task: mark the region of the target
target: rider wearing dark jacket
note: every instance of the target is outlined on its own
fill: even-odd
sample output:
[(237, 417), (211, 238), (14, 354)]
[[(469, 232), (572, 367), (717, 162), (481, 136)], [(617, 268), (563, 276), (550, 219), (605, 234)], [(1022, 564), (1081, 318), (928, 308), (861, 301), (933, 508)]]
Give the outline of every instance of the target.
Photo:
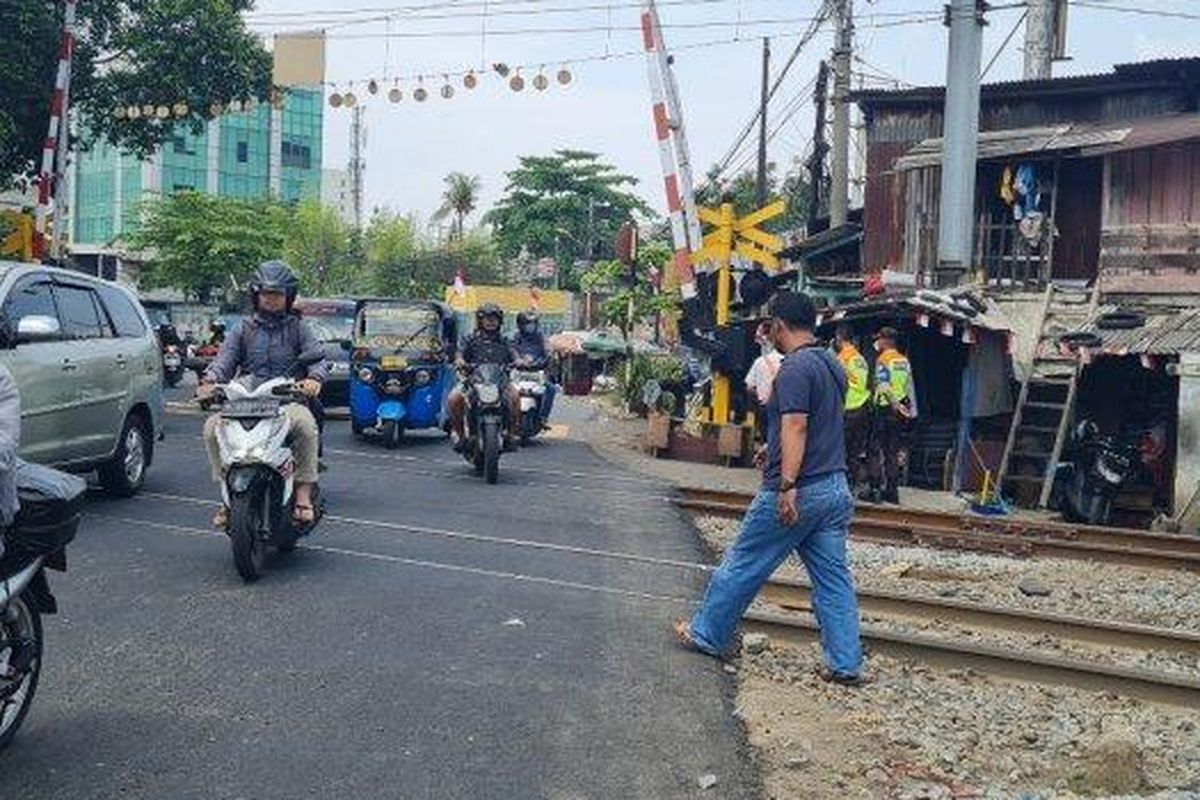
[[(456, 361), (458, 368), (463, 369), (483, 364), (499, 364), (511, 367), (517, 358), (511, 344), (502, 335), (503, 311), (494, 303), (486, 303), (476, 310), (476, 330), (464, 339), (460, 345)], [(465, 421), (467, 406), (467, 398), (464, 387), (460, 385), (450, 392), (448, 399), (455, 450), (461, 450), (465, 442)], [(519, 428), (519, 400), (511, 383), (506, 383), (503, 389), (508, 411), (508, 424), (505, 434), (505, 449), (512, 449), (515, 441), (515, 433)]]
[[(545, 337), (540, 331), (540, 322), (536, 312), (531, 310), (517, 314), (517, 331), (510, 342), (515, 353), (518, 367), (527, 367), (533, 369), (544, 370), (548, 368), (550, 359)], [(547, 375), (545, 391), (542, 396), (539, 411), (543, 424), (549, 420), (557, 388)]]

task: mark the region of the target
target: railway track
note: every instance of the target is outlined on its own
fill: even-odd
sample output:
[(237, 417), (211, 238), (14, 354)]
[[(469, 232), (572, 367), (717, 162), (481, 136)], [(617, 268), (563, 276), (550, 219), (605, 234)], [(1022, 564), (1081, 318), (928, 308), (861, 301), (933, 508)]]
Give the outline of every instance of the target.
[[(851, 529), (853, 538), (882, 543), (977, 551), (1021, 557), (1043, 556), (1156, 568), (1200, 571), (1200, 538), (1119, 528), (1076, 525), (1056, 521), (986, 517), (978, 515), (859, 503)], [(744, 493), (689, 488), (681, 491), (674, 501), (678, 507), (694, 512), (727, 517), (738, 517), (745, 513), (752, 496)]]

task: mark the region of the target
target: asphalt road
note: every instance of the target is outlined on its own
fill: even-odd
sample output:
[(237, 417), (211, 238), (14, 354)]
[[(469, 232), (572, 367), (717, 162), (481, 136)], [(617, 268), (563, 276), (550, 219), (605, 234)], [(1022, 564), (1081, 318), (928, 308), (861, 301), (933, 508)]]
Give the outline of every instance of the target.
[[(694, 537), (658, 486), (612, 467), (577, 442), (550, 439), (502, 460), (500, 485), (487, 487), (440, 438), (413, 438), (396, 452), (351, 439), (347, 423), (330, 423), (327, 442), (329, 516), (296, 553), (270, 562), (269, 574), (255, 585), (243, 585), (233, 567), (226, 539), (207, 530), (217, 493), (207, 479), (197, 416), (171, 416), (143, 495), (123, 502), (96, 495), (69, 555), (70, 572), (50, 575), (63, 612), (47, 619), (45, 666), (35, 705), (17, 741), (0, 756), (0, 798), (39, 798), (614, 798), (755, 797), (759, 786), (742, 734), (731, 714), (731, 681), (719, 664), (676, 648), (665, 627), (703, 588), (704, 575), (683, 566), (603, 556), (593, 550), (693, 563), (704, 560)], [(720, 783), (703, 792), (696, 780), (711, 772)]]

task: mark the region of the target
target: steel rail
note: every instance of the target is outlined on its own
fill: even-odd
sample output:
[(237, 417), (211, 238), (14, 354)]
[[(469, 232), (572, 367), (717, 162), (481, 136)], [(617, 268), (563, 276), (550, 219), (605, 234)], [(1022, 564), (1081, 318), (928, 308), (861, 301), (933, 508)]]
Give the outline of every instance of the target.
[[(1178, 652), (1200, 658), (1200, 633), (1175, 630), (1131, 623), (1096, 620), (1064, 614), (983, 605), (961, 600), (916, 596), (894, 592), (859, 588), (858, 595), (860, 609), (864, 617), (913, 622), (946, 622), (981, 631), (1000, 631), (1025, 634), (1046, 635), (1093, 645), (1128, 648), (1137, 650)], [(773, 577), (759, 594), (760, 599), (788, 611), (811, 611), (811, 586), (806, 582), (790, 578)]]
[[(915, 661), (946, 669), (970, 669), (996, 678), (1062, 686), (1099, 692), (1114, 693), (1147, 701), (1191, 708), (1200, 708), (1200, 680), (1137, 668), (1110, 666), (1040, 653), (978, 644), (958, 643), (918, 634), (903, 633), (867, 623), (861, 630), (862, 640), (870, 651), (895, 658)], [(807, 644), (819, 640), (819, 629), (814, 621), (789, 613), (751, 609), (744, 618), (745, 631), (764, 633), (773, 639), (793, 644)]]
[[(1041, 556), (1179, 570), (1200, 571), (1200, 538), (1127, 529), (1072, 525), (1053, 521), (998, 519), (960, 513), (923, 510), (859, 503), (852, 524), (851, 535), (856, 538), (890, 544), (904, 544), (986, 552), (1022, 557)], [(685, 489), (674, 501), (678, 507), (695, 512), (737, 518), (746, 512), (751, 498), (749, 494), (701, 489)]]

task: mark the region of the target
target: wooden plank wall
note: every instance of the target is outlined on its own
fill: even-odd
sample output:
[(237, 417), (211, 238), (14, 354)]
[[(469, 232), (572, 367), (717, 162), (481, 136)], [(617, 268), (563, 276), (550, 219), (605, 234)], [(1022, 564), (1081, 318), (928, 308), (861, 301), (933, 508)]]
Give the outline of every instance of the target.
[(1200, 141), (1193, 141), (1107, 155), (1104, 215), (1101, 237), (1100, 266), (1106, 289), (1128, 291), (1171, 292), (1200, 290)]

